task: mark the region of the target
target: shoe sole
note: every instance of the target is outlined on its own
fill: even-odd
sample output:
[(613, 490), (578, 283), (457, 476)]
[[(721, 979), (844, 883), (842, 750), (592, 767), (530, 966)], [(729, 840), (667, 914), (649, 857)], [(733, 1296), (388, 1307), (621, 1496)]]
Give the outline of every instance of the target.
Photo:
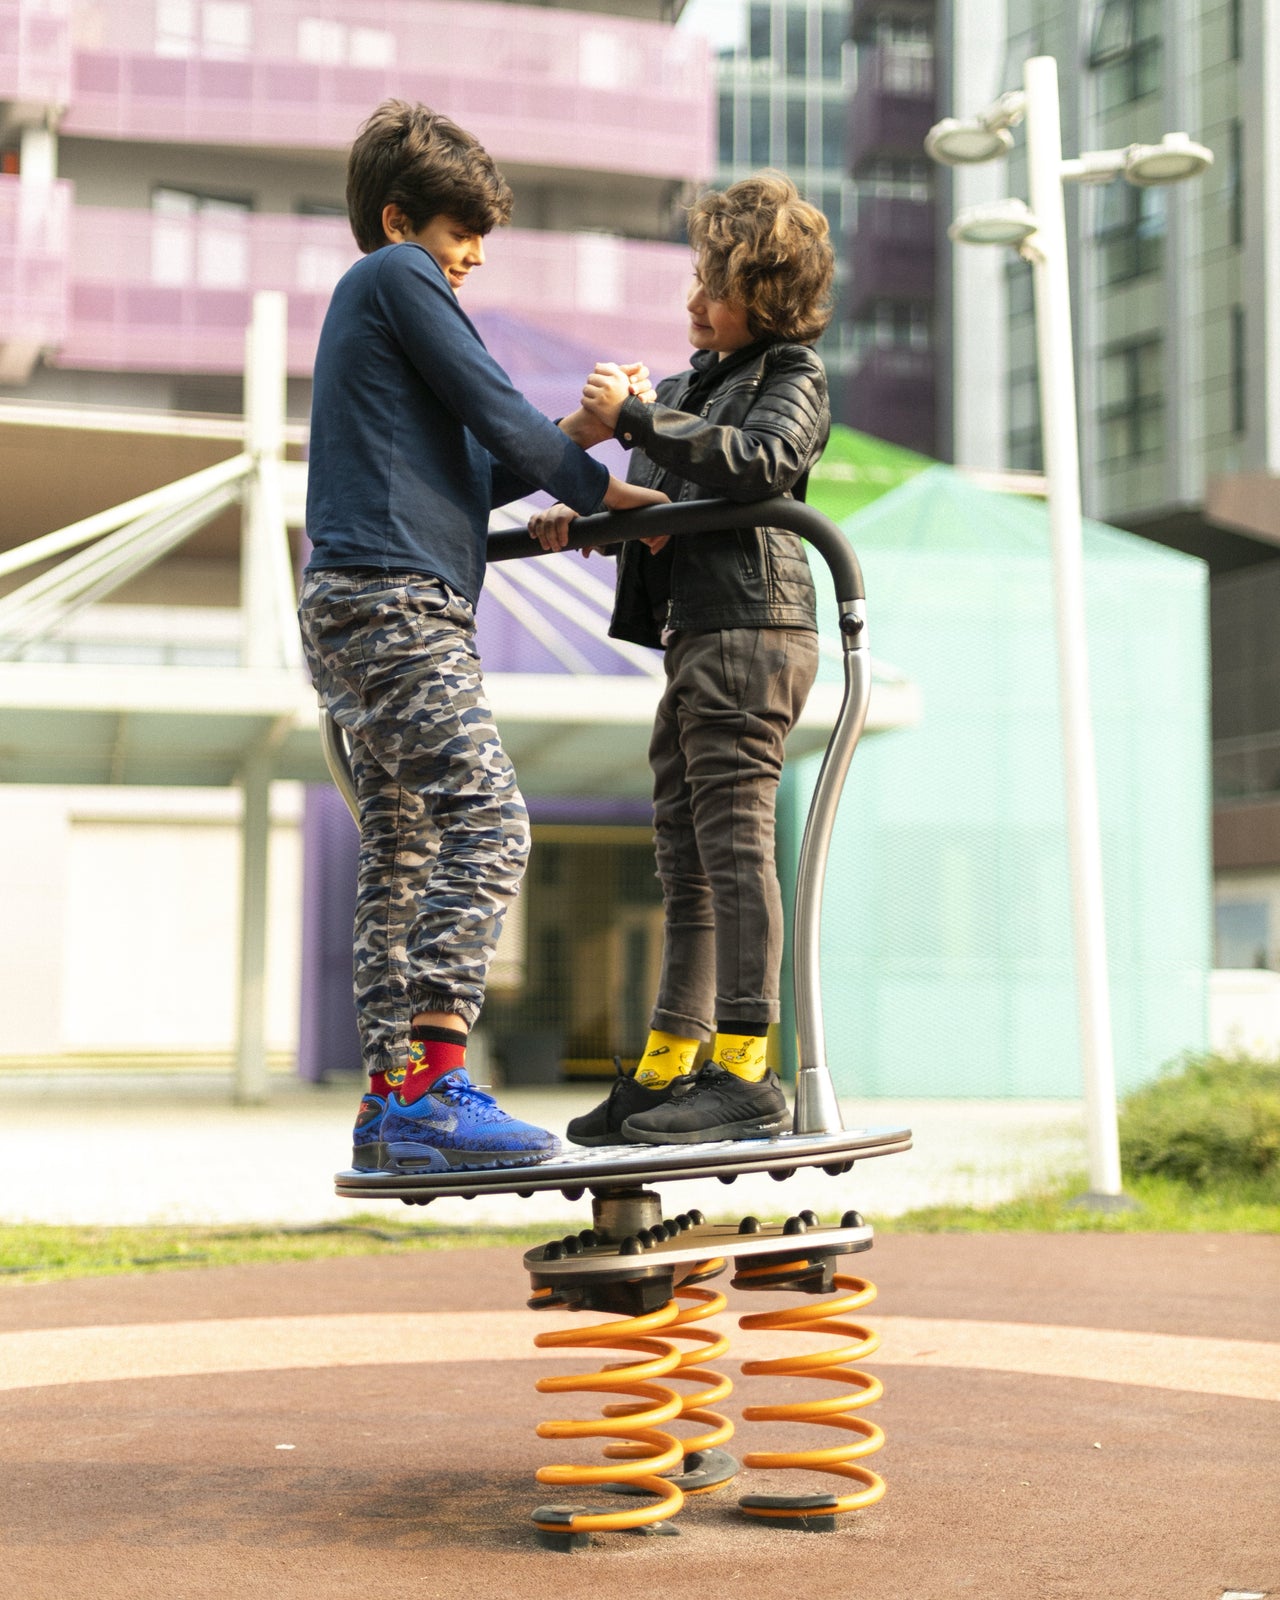
[(400, 1174), (503, 1169), (535, 1165), (552, 1158), (560, 1153), (558, 1147), (546, 1150), (502, 1152), (450, 1151), (415, 1143), (392, 1143), (385, 1145), (385, 1154), (380, 1171)]
[(754, 1119), (749, 1122), (720, 1125), (699, 1129), (652, 1131), (629, 1128), (625, 1123), (621, 1135), (625, 1142), (655, 1145), (690, 1144), (770, 1138), (791, 1130), (791, 1114), (783, 1114), (773, 1118)]
[(621, 1133), (617, 1132), (595, 1136), (576, 1136), (569, 1132), (566, 1136), (570, 1143), (580, 1147), (593, 1148), (615, 1145), (623, 1141)]

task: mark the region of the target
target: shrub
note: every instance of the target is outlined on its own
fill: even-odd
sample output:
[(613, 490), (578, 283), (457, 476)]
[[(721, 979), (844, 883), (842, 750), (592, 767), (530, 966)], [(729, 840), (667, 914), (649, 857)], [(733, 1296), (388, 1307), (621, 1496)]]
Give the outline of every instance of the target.
[(1210, 1054), (1184, 1057), (1170, 1066), (1160, 1077), (1125, 1096), (1121, 1104), (1119, 1126), (1122, 1160), (1127, 1172), (1158, 1174), (1201, 1187), (1241, 1182), (1280, 1194), (1280, 1061)]

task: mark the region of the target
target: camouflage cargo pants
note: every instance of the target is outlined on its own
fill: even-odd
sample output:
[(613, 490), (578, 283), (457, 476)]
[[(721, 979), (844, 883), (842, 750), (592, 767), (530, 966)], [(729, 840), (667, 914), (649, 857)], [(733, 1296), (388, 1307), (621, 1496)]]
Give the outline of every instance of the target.
[(311, 678), (327, 710), (348, 735), (361, 824), (354, 944), (355, 999), (366, 1069), (371, 1072), (402, 1064), (412, 1015), (432, 1011), (454, 1012), (473, 1024), (482, 1006), (486, 976), (507, 907), (517, 892), (529, 852), (528, 815), (485, 697), (470, 604), (440, 580), (414, 575), (320, 571), (305, 575), (298, 614)]

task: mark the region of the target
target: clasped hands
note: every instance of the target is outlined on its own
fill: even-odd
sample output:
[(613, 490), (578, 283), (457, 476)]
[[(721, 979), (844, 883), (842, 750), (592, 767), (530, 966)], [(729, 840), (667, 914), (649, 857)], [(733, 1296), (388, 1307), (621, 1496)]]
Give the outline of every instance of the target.
[[(656, 401), (656, 393), (651, 384), (649, 370), (643, 363), (599, 362), (585, 381), (578, 410), (563, 421), (562, 426), (581, 447), (586, 448), (613, 436), (623, 403), (632, 396), (649, 405)], [(548, 552), (560, 551), (567, 547), (570, 524), (579, 514), (561, 502), (533, 514), (528, 525), (530, 534)], [(655, 535), (641, 540), (654, 553), (668, 542), (669, 535)], [(588, 557), (596, 547), (584, 546), (581, 553)]]

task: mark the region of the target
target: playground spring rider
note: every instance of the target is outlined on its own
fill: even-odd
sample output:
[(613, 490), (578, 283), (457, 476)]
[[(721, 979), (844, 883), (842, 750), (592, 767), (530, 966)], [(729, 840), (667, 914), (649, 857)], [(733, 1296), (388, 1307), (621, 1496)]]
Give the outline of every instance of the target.
[[(781, 1181), (807, 1165), (841, 1177), (860, 1159), (907, 1150), (911, 1131), (891, 1128), (844, 1130), (826, 1062), (818, 961), (822, 881), (841, 787), (866, 717), (872, 679), (862, 578), (856, 558), (834, 522), (799, 501), (777, 498), (749, 505), (707, 500), (575, 520), (571, 548), (645, 536), (764, 526), (793, 530), (821, 551), (834, 579), (844, 660), (844, 696), (810, 806), (797, 872), (793, 951), (799, 1059), (792, 1132), (769, 1139), (663, 1146), (623, 1145), (562, 1153), (550, 1162), (522, 1168), (421, 1173), (341, 1172), (335, 1180), (339, 1196), (423, 1205), (438, 1197), (559, 1190), (568, 1201), (592, 1195), (592, 1226), (526, 1252), (532, 1307), (598, 1311), (620, 1319), (536, 1336), (539, 1347), (627, 1352), (595, 1373), (542, 1378), (536, 1388), (546, 1394), (583, 1392), (615, 1397), (598, 1419), (543, 1422), (537, 1433), (547, 1439), (601, 1438), (604, 1461), (596, 1466), (544, 1466), (537, 1481), (562, 1488), (594, 1486), (646, 1502), (589, 1510), (553, 1503), (532, 1512), (540, 1542), (564, 1550), (586, 1545), (592, 1532), (622, 1530), (668, 1534), (686, 1495), (722, 1487), (739, 1468), (722, 1448), (734, 1429), (713, 1407), (730, 1392), (730, 1380), (699, 1363), (723, 1357), (729, 1341), (702, 1324), (726, 1305), (724, 1295), (702, 1286), (733, 1262), (735, 1288), (837, 1297), (741, 1318), (741, 1326), (832, 1335), (844, 1341), (834, 1348), (742, 1363), (743, 1376), (802, 1377), (839, 1388), (835, 1395), (743, 1409), (745, 1422), (803, 1422), (840, 1432), (842, 1441), (810, 1450), (750, 1452), (747, 1467), (798, 1469), (836, 1476), (850, 1492), (743, 1496), (744, 1513), (782, 1526), (828, 1532), (839, 1514), (872, 1504), (885, 1492), (881, 1478), (861, 1461), (884, 1443), (880, 1429), (857, 1413), (881, 1395), (880, 1382), (849, 1365), (877, 1349), (876, 1335), (847, 1317), (874, 1299), (875, 1289), (863, 1278), (836, 1271), (838, 1258), (870, 1249), (873, 1231), (853, 1209), (828, 1226), (806, 1209), (777, 1226), (747, 1215), (737, 1224), (709, 1224), (696, 1209), (664, 1220), (656, 1184), (764, 1172)], [(329, 768), (353, 815), (357, 812), (348, 754), (340, 730), (322, 713), (321, 727)], [(490, 536), (489, 561), (541, 555), (541, 547), (521, 531)], [(699, 1430), (684, 1438), (668, 1430), (679, 1420)]]

